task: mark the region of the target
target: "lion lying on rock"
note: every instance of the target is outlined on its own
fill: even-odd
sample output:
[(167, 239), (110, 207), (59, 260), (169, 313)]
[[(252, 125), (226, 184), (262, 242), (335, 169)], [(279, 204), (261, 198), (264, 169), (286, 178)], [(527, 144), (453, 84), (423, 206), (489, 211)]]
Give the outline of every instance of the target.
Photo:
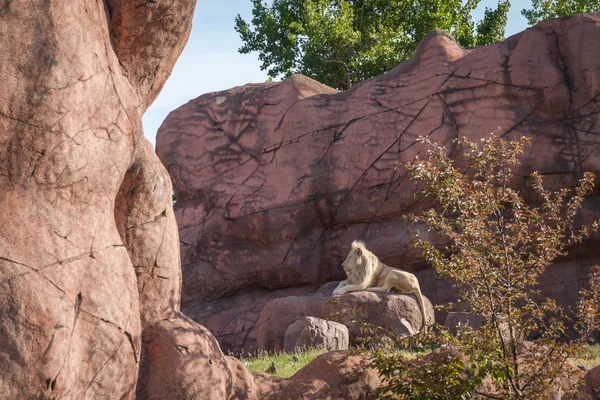
[(412, 294), (416, 296), (420, 309), (422, 317), (422, 329), (425, 333), (427, 329), (423, 297), (420, 290), (419, 282), (415, 275), (405, 271), (387, 266), (380, 261), (373, 253), (368, 250), (363, 242), (359, 241), (354, 241), (351, 246), (351, 250), (342, 265), (347, 276), (346, 280), (342, 281), (332, 293), (334, 296), (341, 295), (351, 292), (365, 290), (373, 292), (388, 293), (393, 289), (398, 292), (404, 294)]

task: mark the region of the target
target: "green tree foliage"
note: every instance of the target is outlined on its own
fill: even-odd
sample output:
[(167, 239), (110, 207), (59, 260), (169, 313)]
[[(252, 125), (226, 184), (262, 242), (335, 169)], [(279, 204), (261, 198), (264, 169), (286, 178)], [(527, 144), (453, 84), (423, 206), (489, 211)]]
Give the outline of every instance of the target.
[(521, 13), (527, 18), (529, 24), (533, 25), (546, 19), (571, 15), (581, 13), (591, 12), (600, 10), (600, 0), (532, 0), (532, 9), (523, 9)]
[(505, 29), (507, 22), (507, 15), (511, 5), (509, 0), (500, 1), (496, 9), (486, 7), (483, 20), (477, 25), (477, 32), (475, 45), (479, 46), (489, 44), (504, 39)]
[(510, 1), (501, 0), (496, 9), (486, 9), (484, 19), (477, 24), (472, 21), (471, 14), (481, 0), (274, 0), (270, 6), (263, 0), (253, 0), (252, 20), (250, 24), (237, 15), (235, 28), (244, 43), (239, 50), (243, 55), (257, 50), (263, 69), (272, 77), (301, 73), (337, 89), (347, 89), (357, 83), (387, 71), (413, 55), (420, 40), (431, 30), (442, 29), (452, 34), (463, 47), (487, 44), (503, 38)]

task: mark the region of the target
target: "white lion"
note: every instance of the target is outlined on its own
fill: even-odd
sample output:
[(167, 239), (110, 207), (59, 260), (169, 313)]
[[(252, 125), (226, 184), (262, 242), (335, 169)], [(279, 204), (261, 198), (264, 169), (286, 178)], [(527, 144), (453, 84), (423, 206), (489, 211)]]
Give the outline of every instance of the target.
[(333, 292), (333, 296), (342, 295), (349, 292), (366, 290), (368, 291), (385, 293), (389, 292), (393, 289), (398, 292), (404, 294), (412, 294), (416, 296), (422, 316), (422, 330), (426, 331), (427, 327), (425, 314), (423, 297), (420, 290), (420, 286), (416, 276), (408, 272), (385, 265), (373, 253), (368, 250), (363, 242), (359, 241), (354, 241), (351, 246), (351, 250), (342, 265), (347, 276), (347, 279), (341, 282)]

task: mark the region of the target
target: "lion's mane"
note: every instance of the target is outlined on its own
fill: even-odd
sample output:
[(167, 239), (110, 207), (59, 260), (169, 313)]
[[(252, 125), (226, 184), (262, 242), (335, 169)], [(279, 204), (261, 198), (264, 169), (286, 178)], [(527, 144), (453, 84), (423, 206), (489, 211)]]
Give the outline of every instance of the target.
[(369, 285), (380, 269), (380, 262), (377, 256), (368, 250), (363, 241), (354, 241), (351, 246), (351, 250), (348, 256), (347, 261), (351, 267), (347, 274), (348, 280), (353, 284), (364, 284)]

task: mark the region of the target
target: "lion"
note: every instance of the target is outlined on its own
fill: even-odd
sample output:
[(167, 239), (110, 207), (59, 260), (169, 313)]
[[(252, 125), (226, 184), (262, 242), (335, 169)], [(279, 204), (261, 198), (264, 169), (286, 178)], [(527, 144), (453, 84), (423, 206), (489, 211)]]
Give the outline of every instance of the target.
[(418, 280), (415, 275), (408, 272), (385, 265), (379, 260), (377, 256), (368, 250), (363, 242), (359, 241), (354, 241), (351, 246), (351, 250), (342, 265), (347, 276), (346, 280), (342, 281), (332, 293), (335, 296), (355, 291), (367, 290), (372, 292), (387, 293), (393, 289), (398, 292), (404, 294), (412, 294), (416, 296), (422, 316), (422, 329), (425, 333), (427, 329), (423, 298)]

